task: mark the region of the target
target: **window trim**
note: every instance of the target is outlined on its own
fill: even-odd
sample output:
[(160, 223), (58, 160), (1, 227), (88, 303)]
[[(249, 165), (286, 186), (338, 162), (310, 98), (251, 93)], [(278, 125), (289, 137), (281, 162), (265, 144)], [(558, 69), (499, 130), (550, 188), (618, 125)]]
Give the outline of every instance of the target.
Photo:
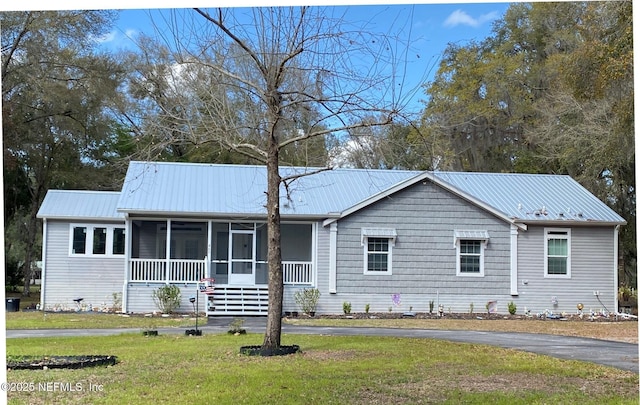
[[(489, 241), (489, 233), (485, 230), (454, 230), (454, 245), (456, 249), (456, 276), (461, 277), (485, 277), (485, 250)], [(479, 241), (480, 245), (479, 264), (479, 273), (461, 272), (461, 240), (475, 241)]]
[[(392, 253), (395, 243), (397, 235), (396, 230), (392, 228), (362, 228), (361, 233), (361, 243), (363, 247), (363, 275), (392, 275), (392, 259), (393, 255)], [(387, 257), (387, 271), (372, 271), (368, 270), (369, 256), (370, 253), (386, 253)], [(388, 239), (388, 252), (370, 252), (368, 249), (369, 238), (384, 239)]]
[[(571, 278), (571, 228), (544, 228), (544, 278), (569, 279)], [(549, 256), (548, 252), (549, 246), (548, 242), (553, 239), (567, 239), (566, 274), (549, 274), (548, 262)]]
[[(96, 258), (115, 257), (124, 257), (126, 253), (113, 253), (114, 233), (115, 229), (122, 229), (125, 240), (125, 252), (126, 250), (127, 236), (125, 224), (98, 224), (76, 223), (69, 223), (69, 240), (68, 255), (71, 257), (92, 257)], [(74, 245), (74, 228), (85, 228), (85, 253), (75, 253), (73, 249)], [(106, 230), (105, 253), (94, 253), (94, 233), (96, 229), (100, 229), (103, 228)]]

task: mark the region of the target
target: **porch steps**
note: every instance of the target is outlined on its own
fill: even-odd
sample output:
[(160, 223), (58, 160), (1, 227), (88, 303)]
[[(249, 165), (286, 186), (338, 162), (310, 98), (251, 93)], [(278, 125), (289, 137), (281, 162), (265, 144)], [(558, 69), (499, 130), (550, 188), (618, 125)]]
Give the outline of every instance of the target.
[(208, 301), (207, 315), (267, 315), (268, 307), (268, 287), (242, 286), (216, 286), (214, 292)]

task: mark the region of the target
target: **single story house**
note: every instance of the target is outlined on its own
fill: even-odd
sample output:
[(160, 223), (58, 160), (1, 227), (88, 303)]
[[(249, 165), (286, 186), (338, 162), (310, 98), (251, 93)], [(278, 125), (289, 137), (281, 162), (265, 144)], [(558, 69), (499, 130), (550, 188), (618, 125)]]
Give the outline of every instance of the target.
[[(516, 303), (518, 313), (546, 311), (575, 313), (580, 303), (586, 311), (617, 310), (618, 230), (626, 221), (569, 176), (556, 175), (341, 169), (313, 173), (311, 168), (281, 167), (282, 176), (302, 175), (281, 188), (282, 254), (285, 289), (284, 311), (299, 311), (294, 299), (296, 289), (317, 287), (321, 294), (316, 313), (341, 313), (344, 301), (351, 303), (353, 312), (363, 312), (368, 304), (371, 312), (412, 311), (425, 312), (442, 305), (446, 312), (484, 312), (488, 302), (499, 313), (507, 313), (508, 302)], [(266, 168), (262, 166), (149, 162), (131, 162), (121, 192), (49, 190), (37, 216), (44, 221), (41, 307), (47, 310), (120, 308), (124, 312), (137, 313), (157, 310), (152, 297), (153, 291), (165, 284), (176, 284), (182, 291), (181, 311), (193, 311), (193, 304), (210, 315), (265, 315), (268, 308), (266, 214)]]

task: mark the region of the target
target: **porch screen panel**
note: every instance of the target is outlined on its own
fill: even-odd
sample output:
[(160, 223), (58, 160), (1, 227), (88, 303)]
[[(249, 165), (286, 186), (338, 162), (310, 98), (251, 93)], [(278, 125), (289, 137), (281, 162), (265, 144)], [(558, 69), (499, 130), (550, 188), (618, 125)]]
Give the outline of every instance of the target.
[(268, 245), (267, 228), (266, 224), (256, 224), (256, 256), (255, 279), (255, 284), (268, 284), (268, 265), (267, 261)]
[(211, 227), (212, 259), (212, 270), (214, 274), (213, 276), (218, 284), (224, 284), (228, 283), (228, 266), (229, 232), (229, 223), (218, 223), (214, 222)]
[(166, 221), (148, 221), (134, 220), (132, 223), (132, 258), (153, 259), (166, 259)]
[(207, 224), (202, 222), (191, 222), (171, 221), (171, 259), (202, 260), (206, 255), (205, 250), (207, 238)]
[(282, 261), (299, 261), (310, 262), (312, 259), (312, 224), (282, 224), (281, 229), (282, 257)]

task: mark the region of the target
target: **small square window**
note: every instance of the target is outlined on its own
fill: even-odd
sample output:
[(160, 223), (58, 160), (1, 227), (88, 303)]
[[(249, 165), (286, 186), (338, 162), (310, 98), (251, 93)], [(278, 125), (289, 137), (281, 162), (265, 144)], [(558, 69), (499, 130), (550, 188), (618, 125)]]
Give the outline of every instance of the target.
[(391, 246), (389, 238), (367, 237), (365, 245), (365, 274), (389, 274), (391, 271)]

